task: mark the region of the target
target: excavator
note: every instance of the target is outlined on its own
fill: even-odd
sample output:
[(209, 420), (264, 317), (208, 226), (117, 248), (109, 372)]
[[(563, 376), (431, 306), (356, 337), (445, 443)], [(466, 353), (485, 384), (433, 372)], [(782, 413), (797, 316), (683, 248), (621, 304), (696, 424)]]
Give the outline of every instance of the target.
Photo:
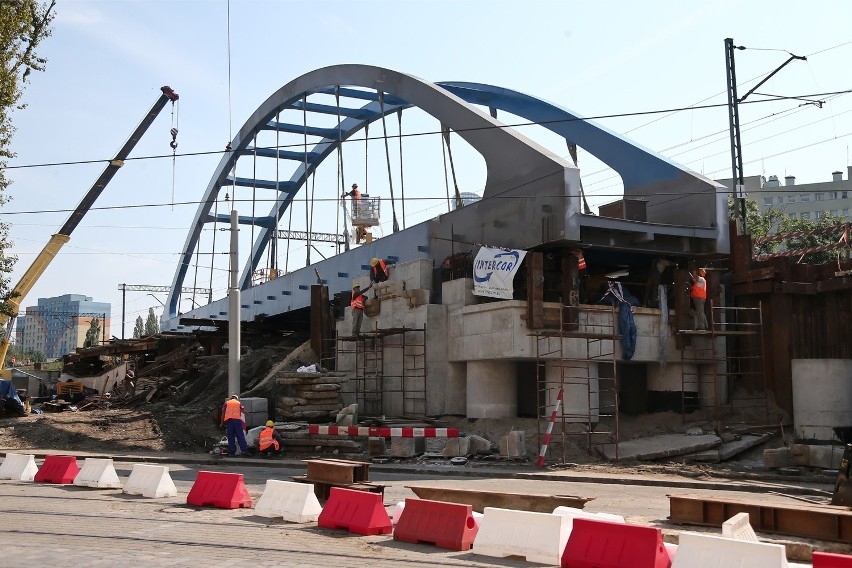
[[(124, 165), (124, 161), (169, 101), (174, 104), (180, 97), (168, 86), (162, 86), (160, 96), (113, 159), (109, 163), (79, 204), (56, 234), (53, 235), (12, 290), (6, 303), (10, 313), (17, 313), (23, 300), (45, 271), (60, 250), (70, 239), (71, 234), (119, 169)], [(11, 370), (4, 367), (11, 339), (11, 333), (15, 318), (0, 313), (0, 330), (5, 325), (5, 332), (0, 342), (0, 379), (11, 379)], [(176, 142), (177, 128), (171, 128), (172, 139), (171, 146), (174, 150), (177, 146)]]

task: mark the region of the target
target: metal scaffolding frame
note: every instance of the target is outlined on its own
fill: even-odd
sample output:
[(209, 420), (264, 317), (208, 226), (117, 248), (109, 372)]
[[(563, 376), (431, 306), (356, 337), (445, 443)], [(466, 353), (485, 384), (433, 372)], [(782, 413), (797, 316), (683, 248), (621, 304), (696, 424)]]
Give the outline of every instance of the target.
[(392, 406), (387, 406), (387, 399), (399, 398), (403, 417), (422, 417), (426, 415), (427, 390), (426, 385), (426, 328), (380, 328), (376, 325), (371, 331), (362, 332), (358, 338), (336, 335), (335, 368), (341, 370), (340, 360), (342, 354), (354, 355), (355, 363), (354, 376), (355, 398), (361, 416), (381, 416), (391, 414)]
[(715, 307), (711, 307), (711, 316), (708, 330), (679, 330), (678, 334), (685, 340), (681, 357), (682, 363), (681, 408), (683, 421), (687, 421), (687, 414), (702, 410), (707, 412), (708, 418), (719, 419), (725, 410), (729, 413), (739, 411), (745, 424), (747, 411), (758, 412), (763, 419), (768, 418), (769, 410), (766, 379), (763, 362), (764, 348), (762, 308), (732, 307)]
[[(560, 311), (560, 329), (536, 330), (531, 333), (536, 339), (537, 428), (539, 447), (544, 439), (560, 439), (561, 463), (568, 462), (568, 436), (586, 436), (586, 450), (591, 453), (594, 444), (612, 444), (618, 460), (619, 428), (619, 389), (616, 354), (616, 343), (620, 338), (617, 332), (617, 311), (614, 305), (609, 313), (608, 322), (592, 321), (590, 316), (601, 315), (600, 311), (578, 310), (578, 322), (567, 322), (565, 317), (569, 307), (564, 305)], [(559, 371), (558, 381), (547, 380), (545, 363), (555, 362)], [(600, 367), (601, 362), (611, 366), (612, 377), (601, 377)], [(579, 411), (573, 403), (582, 400), (584, 390), (586, 399), (584, 405), (586, 412)], [(558, 426), (552, 437), (543, 435), (543, 425), (549, 433)], [(545, 449), (553, 455), (552, 447)]]

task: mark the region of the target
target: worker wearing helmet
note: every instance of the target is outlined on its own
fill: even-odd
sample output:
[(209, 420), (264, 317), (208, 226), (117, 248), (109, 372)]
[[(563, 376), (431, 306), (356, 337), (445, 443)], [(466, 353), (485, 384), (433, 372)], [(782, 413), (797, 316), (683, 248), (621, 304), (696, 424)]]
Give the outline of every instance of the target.
[(395, 264), (395, 261), (391, 259), (386, 259), (372, 258), (371, 263), (371, 281), (374, 283), (380, 283), (388, 280), (390, 274), (390, 270), (389, 266)]
[(353, 218), (358, 216), (358, 211), (361, 201), (361, 193), (358, 187), (358, 183), (353, 183), (351, 187), (351, 191), (344, 193), (344, 197), (351, 196), (352, 214)]
[(258, 446), (259, 452), (262, 456), (267, 457), (283, 454), (283, 439), (279, 433), (275, 430), (273, 420), (268, 420), (265, 425), (265, 428), (260, 432), (258, 440)]
[(222, 410), (222, 422), (226, 427), (226, 432), (228, 444), (228, 455), (232, 456), (236, 455), (236, 446), (239, 442), (240, 451), (240, 455), (248, 456), (248, 449), (245, 435), (244, 408), (240, 402), (238, 395), (232, 394), (228, 400), (224, 403)]
[(360, 336), (360, 332), (364, 314), (364, 304), (365, 298), (364, 294), (373, 286), (371, 284), (363, 290), (357, 284), (353, 286), (350, 305), (352, 313), (352, 336), (357, 340)]
[(692, 280), (692, 285), (690, 289), (690, 295), (694, 308), (694, 329), (699, 330), (708, 330), (708, 325), (706, 315), (704, 310), (705, 306), (707, 291), (706, 272), (703, 268), (699, 268), (695, 274), (689, 273)]

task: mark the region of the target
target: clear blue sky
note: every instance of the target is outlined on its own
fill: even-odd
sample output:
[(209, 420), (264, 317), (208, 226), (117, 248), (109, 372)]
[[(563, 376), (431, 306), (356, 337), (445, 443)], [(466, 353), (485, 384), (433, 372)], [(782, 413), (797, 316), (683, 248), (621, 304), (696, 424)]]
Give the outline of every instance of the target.
[[(25, 94), (26, 109), (15, 112), (14, 166), (111, 158), (167, 84), (181, 95), (178, 117), (180, 152), (220, 151), (253, 112), (273, 91), (304, 73), (332, 64), (355, 63), (378, 65), (432, 80), (480, 81), (530, 93), (590, 117), (726, 102), (724, 39), (729, 36), (749, 50), (735, 52), (741, 94), (794, 53), (809, 59), (791, 63), (759, 90), (776, 95), (802, 95), (851, 89), (847, 63), (852, 59), (852, 2), (835, 0), (812, 4), (780, 0), (607, 2), (433, 1), (231, 1), (229, 26), (225, 0), (170, 1), (59, 0), (53, 34), (39, 50), (48, 60), (46, 73), (34, 74)], [(96, 205), (118, 209), (92, 210), (22, 305), (34, 305), (37, 298), (77, 292), (113, 304), (113, 334), (120, 337), (121, 297), (119, 283), (169, 285), (196, 206), (169, 204), (200, 199), (220, 157), (213, 155), (170, 159), (133, 160), (120, 170)], [(831, 171), (847, 169), (852, 133), (852, 95), (828, 97), (823, 109), (782, 101), (742, 107), (745, 175), (795, 175), (800, 184), (831, 179)], [(22, 213), (74, 208), (104, 167), (100, 164), (9, 169), (11, 202), (0, 213), (10, 227), (18, 264), (12, 278), (16, 281), (69, 213)], [(710, 178), (731, 177), (727, 111), (722, 108), (648, 116), (600, 119), (601, 124)], [(405, 153), (407, 196), (443, 196), (445, 190), (439, 138), (430, 136), (433, 153), (415, 147)], [(587, 155), (580, 153), (581, 172), (592, 206), (618, 199), (621, 183)], [(168, 154), (172, 120), (168, 106), (135, 150), (133, 156)], [(480, 191), (484, 177), (481, 163), (455, 139), (461, 190)], [(371, 145), (368, 184), (374, 194), (385, 195), (383, 145)], [(135, 317), (161, 305), (144, 291), (127, 295), (126, 336), (130, 336)], [(441, 201), (410, 201), (408, 225), (443, 212)], [(336, 196), (333, 159), (318, 174), (317, 195)], [(363, 154), (347, 163), (347, 180), (364, 182)], [(565, 146), (525, 128), (523, 132), (565, 156)], [(217, 270), (214, 299), (225, 295), (226, 275)], [(297, 245), (288, 264), (292, 270), (305, 260)], [(414, 119), (408, 128), (434, 128), (436, 124)]]

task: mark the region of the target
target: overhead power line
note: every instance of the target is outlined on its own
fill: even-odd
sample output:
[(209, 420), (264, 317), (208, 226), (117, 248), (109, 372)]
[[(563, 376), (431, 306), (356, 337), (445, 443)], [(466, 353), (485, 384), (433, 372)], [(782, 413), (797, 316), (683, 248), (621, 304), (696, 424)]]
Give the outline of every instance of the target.
[[(453, 130), (457, 133), (530, 126), (599, 120), (644, 116), (677, 112), (687, 110), (702, 110), (726, 107), (727, 103), (716, 103), (654, 110), (630, 112), (551, 120), (538, 122), (530, 121)], [(9, 165), (5, 166), (7, 170), (109, 163), (109, 159), (93, 159), (59, 162), (51, 162), (32, 164)], [(164, 154), (157, 154), (126, 158), (125, 162), (179, 157), (181, 158), (210, 155), (228, 154), (229, 150), (210, 150), (204, 151)], [(759, 104), (769, 102), (777, 102), (783, 100), (797, 100), (805, 98), (825, 97), (852, 93), (852, 89), (845, 90), (792, 96), (780, 96), (767, 99), (744, 101), (740, 104)], [(443, 134), (441, 130), (398, 134), (388, 134), (386, 138), (408, 138)], [(271, 149), (304, 148), (304, 142), (297, 143), (258, 147), (257, 149)], [(365, 138), (350, 139), (339, 142), (343, 144), (356, 142), (363, 143)], [(384, 140), (384, 136), (369, 137), (365, 140)], [(255, 149), (242, 151), (249, 156)]]

